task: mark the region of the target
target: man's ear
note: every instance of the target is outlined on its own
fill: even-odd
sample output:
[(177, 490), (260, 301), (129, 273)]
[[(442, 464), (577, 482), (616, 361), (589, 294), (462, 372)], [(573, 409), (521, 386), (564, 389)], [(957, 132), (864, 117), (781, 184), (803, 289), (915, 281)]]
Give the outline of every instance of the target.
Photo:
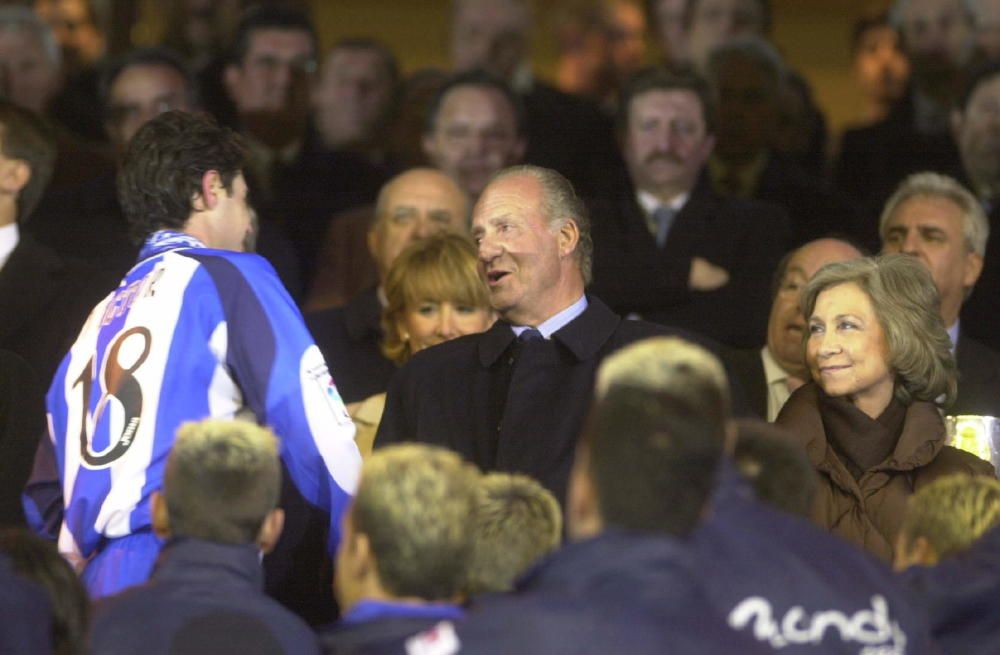
[(172, 534), (170, 527), (169, 514), (165, 497), (160, 490), (152, 492), (151, 499), (152, 526), (155, 535), (161, 539), (165, 540), (169, 538)]
[(225, 193), (221, 178), (217, 170), (209, 170), (204, 173), (201, 179), (200, 189), (193, 199), (192, 203), (195, 211), (199, 212), (204, 211), (209, 211), (215, 208), (218, 202), (218, 193)]
[(234, 64), (230, 64), (225, 67), (223, 75), (223, 82), (227, 94), (231, 101), (238, 96), (240, 86), (242, 82), (242, 71), (238, 65)]
[(257, 545), (264, 554), (270, 553), (276, 545), (280, 537), (283, 530), (285, 516), (282, 508), (275, 508), (268, 513), (263, 522), (257, 537)]
[(559, 246), (559, 251), (561, 256), (567, 256), (571, 254), (576, 250), (580, 237), (579, 228), (575, 220), (566, 219), (560, 227), (557, 235)]
[(966, 254), (963, 272), (963, 286), (967, 289), (971, 289), (977, 282), (982, 272), (984, 262), (983, 257), (974, 251), (971, 251)]
[(571, 472), (565, 511), (567, 531), (571, 539), (578, 540), (594, 536), (600, 533), (603, 527), (597, 494), (589, 472), (589, 451), (586, 445), (581, 444), (577, 447), (577, 451)]
[(0, 191), (14, 196), (23, 190), (30, 180), (32, 174), (30, 166), (25, 160), (17, 159), (12, 159), (7, 161), (5, 166), (0, 169)]

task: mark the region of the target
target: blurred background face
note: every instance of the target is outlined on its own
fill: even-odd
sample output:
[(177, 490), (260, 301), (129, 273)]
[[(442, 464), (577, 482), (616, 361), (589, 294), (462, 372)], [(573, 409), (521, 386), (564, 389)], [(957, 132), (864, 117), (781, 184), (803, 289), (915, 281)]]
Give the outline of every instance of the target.
[(173, 68), (161, 65), (136, 65), (125, 69), (118, 76), (110, 88), (109, 95), (107, 130), (110, 138), (118, 150), (122, 151), (140, 127), (163, 112), (174, 110), (191, 111), (190, 97), (184, 77)]
[(624, 156), (633, 182), (638, 188), (649, 191), (668, 190), (674, 193), (691, 189), (712, 150), (713, 139), (707, 132), (700, 100), (694, 92), (685, 90), (655, 90), (638, 95), (631, 100), (625, 141)]
[(976, 6), (974, 24), (976, 44), (982, 54), (989, 59), (995, 59), (1000, 57), (1000, 0), (978, 0)]
[(876, 406), (884, 402), (883, 409), (892, 398), (894, 377), (888, 366), (888, 352), (884, 331), (876, 315), (870, 297), (856, 284), (846, 283), (830, 287), (818, 295), (813, 313), (808, 322), (809, 335), (806, 350), (806, 358), (812, 377), (830, 397), (846, 397), (856, 405)]
[(716, 71), (715, 83), (718, 96), (718, 119), (716, 152), (722, 159), (737, 161), (749, 159), (768, 149), (773, 144), (779, 117), (779, 90), (766, 72), (747, 58), (739, 56), (730, 56), (722, 61)]
[(901, 18), (901, 27), (904, 45), (913, 65), (914, 73), (919, 76), (934, 76), (946, 73), (962, 66), (967, 60), (971, 50), (973, 34), (970, 16), (966, 13), (962, 0), (907, 0)]
[(691, 59), (699, 68), (703, 68), (711, 51), (717, 46), (738, 36), (750, 34), (763, 36), (764, 18), (759, 5), (755, 0), (694, 0), (689, 33), (689, 46)]
[(654, 31), (664, 58), (667, 62), (676, 63), (686, 61), (689, 55), (688, 48), (688, 35), (685, 26), (685, 14), (688, 0), (657, 0), (653, 6), (655, 24), (653, 26)]
[(73, 71), (85, 66), (94, 65), (104, 52), (104, 40), (94, 21), (94, 17), (86, 0), (35, 0), (34, 10), (52, 29), (62, 49), (64, 70)]
[(1000, 191), (1000, 74), (981, 82), (970, 97), (964, 112), (956, 123), (956, 138), (966, 170), (980, 193), (986, 192), (991, 197)]
[(486, 306), (473, 306), (454, 301), (446, 301), (425, 299), (407, 307), (397, 326), (402, 340), (408, 342), (411, 354), (432, 346), (464, 335), (482, 332), (489, 328), (493, 321), (493, 313), (491, 308)]
[(305, 102), (304, 94), (315, 70), (315, 53), (310, 35), (302, 30), (266, 29), (256, 30), (250, 34), (249, 45), (243, 61), (227, 71), (227, 86), (233, 100), (241, 114), (259, 111), (278, 111), (286, 109), (291, 105)]
[(525, 144), (518, 134), (515, 114), (506, 97), (495, 89), (472, 86), (461, 86), (450, 90), (439, 109), (433, 132), (425, 136), (423, 143), (424, 150), (432, 164), (447, 174), (471, 197), (477, 197), (492, 176), (502, 169), (521, 160)]
[(342, 48), (330, 53), (325, 62), (313, 95), (314, 119), (318, 130), (327, 146), (332, 147), (368, 142), (375, 138), (377, 130), (383, 127), (393, 99), (393, 80), (380, 54), (374, 50), (357, 48)]
[(899, 34), (889, 25), (878, 25), (867, 30), (859, 37), (854, 59), (855, 73), (865, 97), (881, 103), (893, 102), (902, 96), (909, 78), (909, 62), (902, 50)]
[(58, 67), (48, 57), (40, 40), (28, 31), (0, 29), (0, 94), (20, 106), (41, 114), (45, 112), (50, 100), (57, 92), (61, 83), (61, 76)]
[(451, 36), (452, 65), (455, 71), (462, 72), (478, 68), (485, 69), (504, 79), (509, 79), (526, 56), (530, 18), (526, 6), (516, 0), (459, 0), (455, 2)]
[(645, 46), (646, 21), (642, 8), (636, 3), (623, 0), (618, 0), (610, 4), (607, 13), (607, 26), (609, 51), (613, 69), (617, 78), (622, 81), (643, 66), (645, 54)]

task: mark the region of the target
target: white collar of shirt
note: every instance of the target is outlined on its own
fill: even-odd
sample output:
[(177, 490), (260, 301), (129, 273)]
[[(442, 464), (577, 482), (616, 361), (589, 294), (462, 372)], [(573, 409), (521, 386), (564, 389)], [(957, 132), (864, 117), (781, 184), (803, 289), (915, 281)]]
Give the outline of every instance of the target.
[(776, 361), (766, 345), (760, 351), (764, 370), (767, 393), (767, 420), (773, 422), (790, 395), (788, 384), (789, 375)]
[(956, 320), (954, 324), (947, 329), (948, 336), (951, 342), (951, 348), (953, 352), (955, 351), (960, 332), (960, 320)]
[(655, 210), (662, 206), (666, 206), (675, 211), (675, 213), (681, 210), (686, 203), (689, 197), (689, 193), (683, 193), (677, 196), (668, 203), (664, 203), (658, 198), (649, 192), (639, 189), (636, 193), (637, 202), (647, 215), (652, 215)]
[[(584, 312), (588, 306), (588, 302), (584, 294), (578, 300), (568, 307), (543, 322), (536, 328), (542, 335), (546, 339), (550, 339), (552, 334), (565, 326)], [(520, 336), (530, 326), (516, 326), (512, 325), (511, 327), (516, 336)]]
[(18, 224), (15, 222), (0, 228), (0, 268), (3, 268), (19, 241), (19, 235)]

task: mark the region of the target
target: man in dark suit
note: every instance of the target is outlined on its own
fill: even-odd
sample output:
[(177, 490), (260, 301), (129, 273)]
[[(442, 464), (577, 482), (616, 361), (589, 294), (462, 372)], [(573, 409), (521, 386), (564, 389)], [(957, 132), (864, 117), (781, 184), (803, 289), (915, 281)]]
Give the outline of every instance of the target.
[(114, 271), (102, 272), (79, 260), (63, 257), (22, 230), (22, 226), (31, 216), (52, 173), (55, 156), (55, 143), (51, 132), (36, 115), (7, 101), (0, 101), (0, 347), (14, 352), (26, 360), (43, 388), (47, 386), (59, 363), (93, 305), (115, 285)]
[(1000, 354), (967, 335), (959, 321), (960, 308), (981, 275), (990, 226), (982, 207), (976, 197), (952, 178), (933, 173), (921, 173), (909, 177), (900, 186), (886, 204), (879, 223), (884, 253), (908, 253), (916, 257), (930, 270), (941, 299), (940, 312), (954, 347), (959, 370), (958, 397), (949, 410), (949, 414), (1000, 415)]
[(853, 244), (834, 238), (824, 238), (809, 243), (788, 253), (778, 265), (771, 288), (772, 298), (765, 345), (761, 348), (733, 350), (723, 356), (730, 371), (741, 383), (752, 411), (762, 418), (773, 422), (792, 392), (808, 380), (802, 344), (806, 323), (799, 306), (800, 294), (805, 285), (816, 272), (828, 263), (861, 257), (862, 253)]
[(524, 166), (503, 170), (487, 187), (473, 211), (473, 232), (493, 306), (502, 318), (486, 333), (462, 337), (422, 351), (401, 368), (391, 382), (375, 446), (410, 440), (441, 444), (456, 450), (483, 469), (521, 472), (536, 478), (560, 499), (564, 498), (573, 451), (589, 403), (594, 372), (603, 357), (631, 341), (667, 331), (651, 324), (623, 320), (595, 297), (583, 293), (591, 275), (592, 243), (586, 210), (568, 181), (553, 170)]
[(369, 288), (342, 307), (317, 311), (306, 316), (306, 322), (331, 369), (332, 376), (344, 401), (348, 403), (360, 401), (385, 390), (396, 366), (381, 353), (380, 346), (382, 337), (381, 316), (383, 300), (379, 288), (393, 262), (406, 246), (442, 230), (467, 231), (469, 200), (455, 182), (444, 173), (430, 169), (418, 168), (399, 175), (383, 186), (377, 201), (374, 218), (368, 232), (367, 245), (377, 269), (379, 286)]
[(594, 213), (595, 269), (595, 294), (609, 299), (615, 311), (640, 313), (649, 320), (687, 328), (733, 346), (753, 346), (763, 341), (769, 279), (789, 239), (788, 219), (783, 210), (759, 202), (724, 198), (712, 190), (703, 170), (715, 144), (714, 104), (706, 82), (691, 71), (651, 68), (634, 75), (623, 91), (619, 124), (619, 137), (629, 180), (590, 203)]

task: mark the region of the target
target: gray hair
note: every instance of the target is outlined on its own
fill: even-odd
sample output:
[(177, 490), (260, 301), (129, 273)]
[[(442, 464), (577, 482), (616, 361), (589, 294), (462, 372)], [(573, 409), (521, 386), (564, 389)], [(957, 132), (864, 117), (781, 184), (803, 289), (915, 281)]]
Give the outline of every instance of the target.
[(885, 241), (888, 222), (903, 202), (915, 197), (934, 197), (946, 199), (957, 205), (962, 213), (962, 230), (967, 250), (973, 251), (984, 257), (990, 230), (989, 221), (981, 204), (973, 194), (956, 180), (948, 176), (932, 172), (922, 172), (911, 175), (904, 180), (886, 203), (879, 219), (879, 228), (880, 238)]
[(13, 6), (9, 5), (0, 7), (0, 30), (31, 33), (38, 38), (49, 61), (57, 70), (61, 65), (61, 49), (53, 31), (49, 25), (29, 8), (22, 6)]
[(718, 70), (725, 61), (731, 58), (741, 57), (750, 61), (766, 74), (771, 81), (776, 93), (781, 89), (785, 82), (787, 71), (786, 66), (781, 56), (772, 44), (760, 36), (744, 35), (722, 43), (711, 50), (707, 64), (708, 78), (714, 83), (717, 79)]
[(915, 257), (899, 254), (889, 254), (828, 264), (818, 271), (803, 290), (801, 304), (806, 318), (812, 315), (818, 296), (825, 290), (843, 284), (855, 284), (868, 295), (877, 318), (884, 332), (889, 353), (887, 365), (896, 374), (895, 397), (907, 406), (915, 400), (934, 402), (943, 395), (945, 407), (954, 401), (957, 390), (957, 368), (950, 340), (939, 311), (939, 295), (929, 272)]
[(593, 244), (589, 214), (585, 204), (576, 193), (570, 181), (555, 170), (532, 165), (517, 165), (502, 170), (493, 176), (489, 183), (509, 177), (524, 175), (535, 179), (541, 187), (542, 203), (541, 212), (548, 220), (550, 227), (556, 228), (561, 226), (567, 221), (572, 221), (576, 226), (579, 233), (579, 239), (575, 251), (579, 266), (585, 285), (589, 285), (592, 278)]
[[(604, 397), (613, 387), (624, 386), (656, 392), (662, 392), (682, 400), (694, 400), (687, 397), (694, 395), (702, 396), (695, 405), (711, 400), (717, 405), (716, 410), (728, 417), (730, 406), (730, 396), (728, 379), (724, 368), (717, 357), (702, 347), (678, 337), (654, 337), (639, 341), (617, 351), (603, 360), (597, 371), (595, 383), (595, 395), (598, 400)], [(705, 394), (706, 388), (711, 393)]]

